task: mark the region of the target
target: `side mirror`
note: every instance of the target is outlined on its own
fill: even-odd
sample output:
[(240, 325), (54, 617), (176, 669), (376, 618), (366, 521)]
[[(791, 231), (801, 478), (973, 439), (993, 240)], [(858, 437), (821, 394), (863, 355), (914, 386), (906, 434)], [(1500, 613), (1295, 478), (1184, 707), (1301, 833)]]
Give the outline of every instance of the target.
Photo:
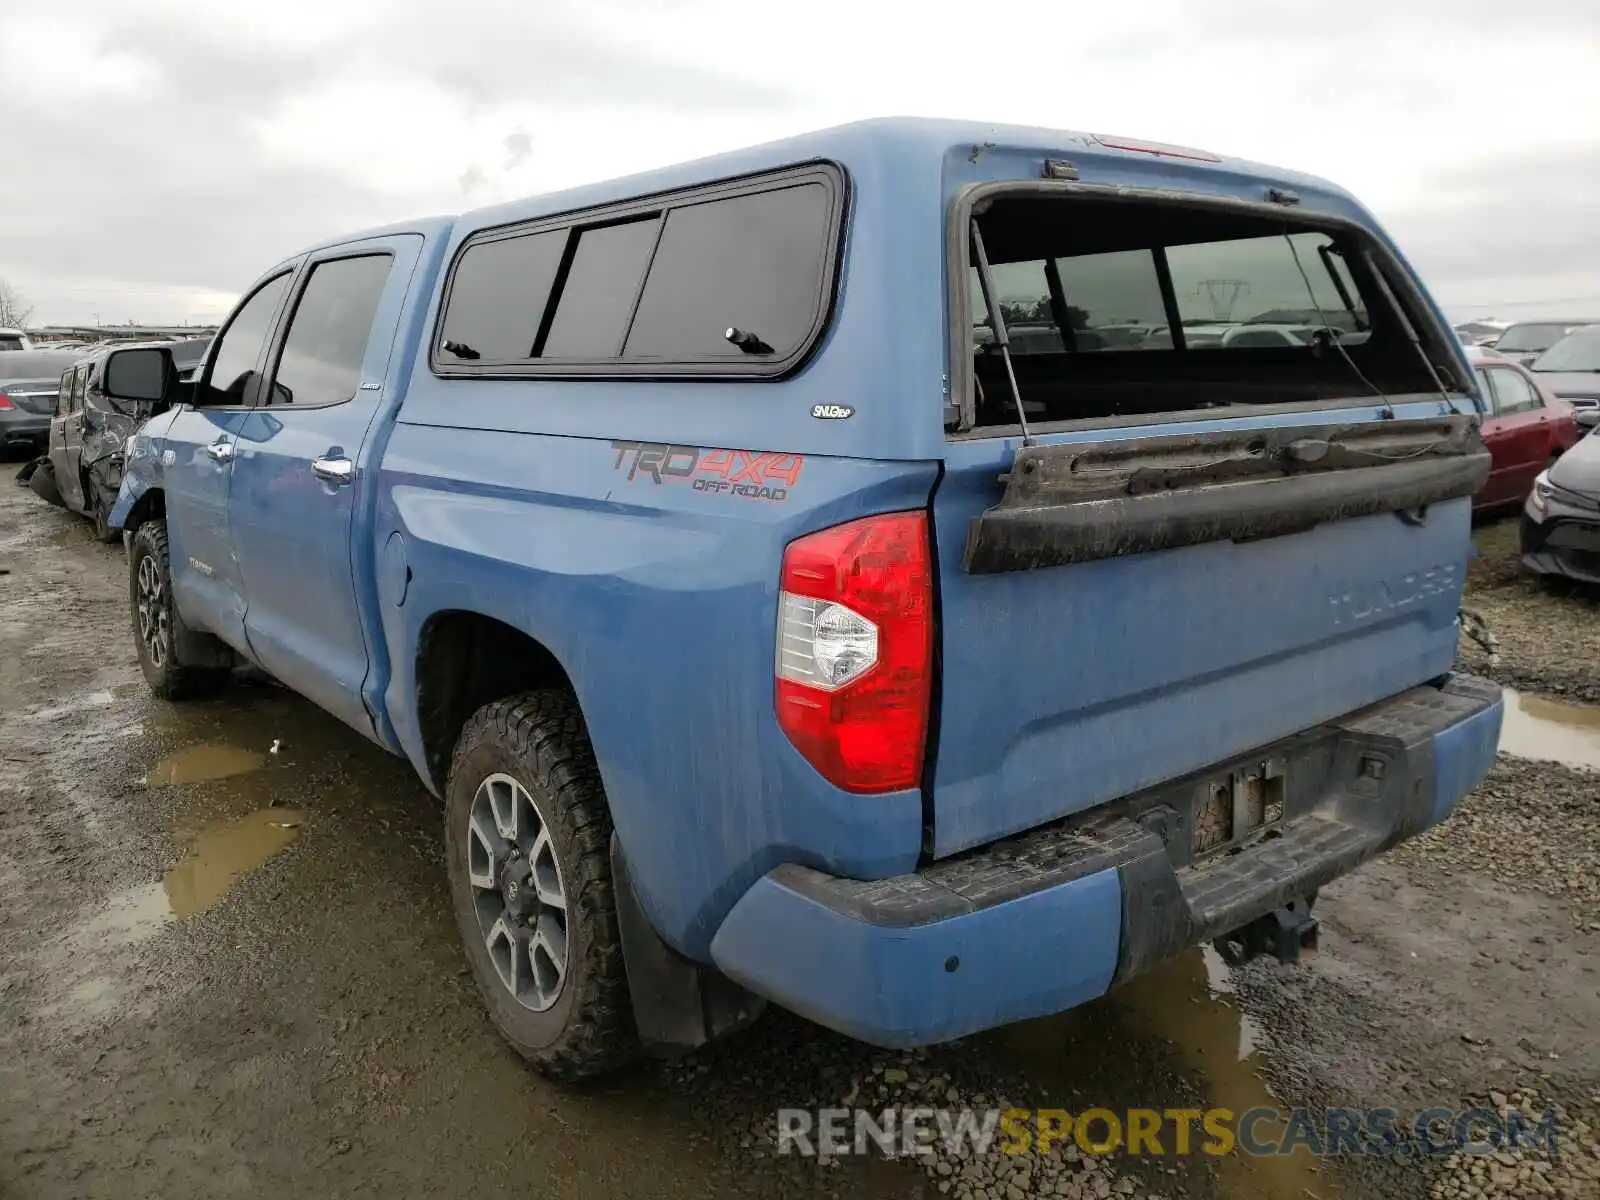
[(1593, 430), (1600, 426), (1600, 408), (1579, 409), (1575, 415), (1575, 420), (1578, 427), (1585, 430)]
[(157, 347), (143, 347), (111, 351), (104, 364), (102, 388), (107, 396), (118, 399), (149, 402), (159, 402), (165, 398), (171, 380), (175, 374), (169, 349)]

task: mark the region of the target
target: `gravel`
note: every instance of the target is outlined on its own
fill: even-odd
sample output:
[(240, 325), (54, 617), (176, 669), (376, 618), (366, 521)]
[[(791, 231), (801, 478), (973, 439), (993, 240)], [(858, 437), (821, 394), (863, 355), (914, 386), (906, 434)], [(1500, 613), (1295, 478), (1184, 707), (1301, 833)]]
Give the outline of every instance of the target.
[(1502, 755), (1484, 782), (1466, 798), (1448, 820), (1391, 852), (1393, 859), (1423, 878), (1477, 872), (1518, 891), (1531, 891), (1570, 902), (1576, 929), (1600, 933), (1600, 774)]
[[(349, 1186), (398, 1195), (498, 1192), (508, 1179), (547, 1179), (554, 1194), (582, 1189), (685, 1200), (752, 1195), (794, 1198), (1233, 1197), (1232, 1182), (1213, 1161), (1086, 1157), (1069, 1141), (1044, 1156), (937, 1152), (895, 1164), (854, 1156), (825, 1163), (776, 1154), (777, 1109), (798, 1108), (1204, 1107), (1215, 1102), (1212, 1064), (1166, 1038), (1202, 1025), (1178, 1019), (1164, 1036), (1139, 1027), (1116, 995), (1053, 1020), (911, 1055), (871, 1049), (777, 1012), (727, 1045), (596, 1088), (558, 1092), (533, 1076), (494, 1037), (465, 978), (437, 865), (437, 815), (406, 767), (287, 698), (233, 696), (180, 710), (150, 704), (126, 646), (125, 569), (119, 550), (90, 543), (86, 528), (12, 490), (0, 472), (0, 684), (0, 871), (9, 902), (0, 915), (0, 1190), (41, 1197), (210, 1196), (222, 1188), (264, 1194), (328, 1191), (329, 1168)], [(1512, 1105), (1564, 1104), (1560, 1163), (1466, 1158), (1394, 1165), (1373, 1190), (1353, 1175), (1346, 1196), (1596, 1196), (1595, 1004), (1597, 776), (1505, 758), (1450, 823), (1328, 891), (1328, 953), (1292, 971), (1261, 963), (1238, 973), (1240, 1003), (1267, 1033), (1255, 1069), (1271, 1067), (1283, 1103), (1434, 1104), (1501, 1091)], [(241, 880), (225, 905), (136, 946), (105, 945), (71, 963), (51, 946), (67, 924), (94, 928), (108, 891), (157, 878), (176, 859), (171, 829), (264, 805), (268, 779), (274, 798), (309, 810), (308, 829), (293, 849)], [(1505, 647), (1497, 678), (1532, 691), (1600, 701), (1600, 604), (1593, 595), (1544, 587), (1516, 572), (1513, 521), (1479, 530), (1486, 553), (1472, 565), (1472, 596)], [(166, 749), (201, 741), (266, 747), (282, 733), (282, 754), (257, 775), (161, 791), (130, 785)], [(1484, 876), (1537, 896), (1509, 915)], [(1394, 858), (1429, 889), (1417, 897), (1385, 864)], [(1544, 906), (1578, 915), (1539, 925)], [(84, 697), (105, 694), (114, 705), (84, 709)], [(1071, 952), (1047, 938), (1040, 953)]]
[(1515, 688), (1588, 703), (1600, 703), (1600, 590), (1566, 582), (1543, 580), (1522, 568), (1518, 551), (1518, 523), (1513, 517), (1474, 529), (1478, 557), (1469, 565), (1466, 607), (1483, 616), (1499, 643), (1499, 662), (1491, 667), (1484, 650), (1463, 637), (1459, 665)]
[[(993, 1051), (993, 1042), (978, 1038), (935, 1048), (900, 1052), (875, 1049), (823, 1031), (783, 1012), (768, 1012), (756, 1032), (661, 1068), (664, 1084), (699, 1109), (706, 1105), (709, 1126), (722, 1129), (725, 1150), (770, 1158), (800, 1177), (809, 1175), (819, 1187), (849, 1195), (866, 1194), (861, 1174), (872, 1162), (862, 1156), (808, 1158), (779, 1152), (777, 1109), (850, 1109), (878, 1116), (885, 1110), (935, 1109), (957, 1115), (970, 1108), (978, 1118), (991, 1109), (1060, 1107), (1080, 1111), (1101, 1099), (1066, 1098), (1010, 1069)], [(1168, 1176), (1162, 1163), (1134, 1163), (1119, 1152), (1110, 1156), (1088, 1156), (1069, 1138), (1051, 1145), (1047, 1153), (1007, 1154), (999, 1148), (1005, 1135), (997, 1128), (988, 1150), (980, 1154), (964, 1141), (948, 1146), (931, 1129), (925, 1153), (900, 1154), (927, 1180), (927, 1193), (963, 1200), (1018, 1200), (1057, 1197), (1067, 1200), (1152, 1200), (1172, 1194), (1144, 1175)], [(1185, 1170), (1189, 1194), (1205, 1183)]]
[[(1475, 1197), (1516, 1198), (1555, 1197), (1588, 1198), (1600, 1195), (1600, 1143), (1596, 1143), (1594, 1127), (1580, 1115), (1558, 1102), (1543, 1100), (1536, 1088), (1522, 1088), (1509, 1093), (1493, 1092), (1472, 1098), (1475, 1104), (1496, 1111), (1503, 1121), (1511, 1108), (1521, 1111), (1535, 1127), (1548, 1111), (1556, 1117), (1557, 1153), (1551, 1156), (1544, 1148), (1522, 1147), (1515, 1150), (1502, 1149), (1493, 1155), (1455, 1153), (1440, 1163), (1429, 1192), (1433, 1200), (1455, 1200)], [(1600, 1105), (1600, 1096), (1593, 1096), (1590, 1102)]]

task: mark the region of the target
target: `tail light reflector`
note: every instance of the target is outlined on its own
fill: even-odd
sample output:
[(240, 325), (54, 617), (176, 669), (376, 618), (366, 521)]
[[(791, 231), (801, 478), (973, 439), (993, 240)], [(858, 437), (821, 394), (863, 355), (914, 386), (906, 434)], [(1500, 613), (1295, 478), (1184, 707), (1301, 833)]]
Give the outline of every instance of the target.
[(903, 512), (861, 519), (799, 538), (786, 547), (782, 567), (775, 669), (775, 701), (779, 725), (802, 755), (828, 780), (847, 792), (876, 793), (915, 787), (920, 783), (931, 691), (933, 622), (931, 557), (925, 513)]

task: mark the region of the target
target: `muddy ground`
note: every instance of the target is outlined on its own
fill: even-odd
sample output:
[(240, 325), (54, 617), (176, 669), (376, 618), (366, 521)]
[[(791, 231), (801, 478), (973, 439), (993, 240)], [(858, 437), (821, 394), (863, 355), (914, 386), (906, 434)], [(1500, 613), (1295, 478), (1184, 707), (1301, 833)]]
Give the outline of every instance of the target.
[[(500, 1044), (473, 996), (446, 902), (438, 810), (407, 767), (294, 697), (263, 683), (182, 707), (149, 699), (130, 647), (123, 554), (92, 542), (87, 526), (10, 486), (11, 464), (0, 469), (0, 1198), (301, 1196), (800, 1197), (1242, 1196), (1287, 1200), (1357, 1196), (1600, 1194), (1593, 1134), (1600, 1094), (1600, 775), (1507, 756), (1453, 823), (1324, 892), (1322, 952), (1294, 969), (1256, 963), (1234, 973), (1198, 950), (1083, 1010), (912, 1056), (881, 1054), (778, 1014), (717, 1051), (578, 1090), (543, 1082)], [(1260, 1161), (1202, 1156), (1068, 1161), (802, 1161), (770, 1154), (776, 1108), (838, 1103), (1146, 1107), (1320, 1103), (1392, 1106), (1404, 1112), (1498, 1101), (1563, 1104), (1568, 1135), (1560, 1164)], [(1506, 570), (1507, 527), (1481, 528), (1473, 597), (1503, 637), (1500, 677), (1524, 690), (1518, 750), (1578, 762), (1600, 753), (1593, 714), (1545, 698), (1600, 695), (1600, 604), (1591, 596), (1542, 589)]]

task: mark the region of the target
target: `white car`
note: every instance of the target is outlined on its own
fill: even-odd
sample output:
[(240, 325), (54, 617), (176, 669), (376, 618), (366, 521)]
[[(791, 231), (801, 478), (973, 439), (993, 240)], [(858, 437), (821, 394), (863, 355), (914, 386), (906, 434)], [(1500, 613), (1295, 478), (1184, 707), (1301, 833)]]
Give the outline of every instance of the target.
[[(1236, 328), (1235, 324), (1227, 323), (1184, 325), (1182, 330), (1186, 348), (1195, 349), (1220, 346), (1228, 332)], [(1140, 346), (1144, 349), (1172, 349), (1174, 344), (1169, 326), (1159, 326), (1152, 329)]]
[(21, 329), (0, 327), (0, 352), (11, 351), (31, 350), (35, 347), (28, 335)]
[(1221, 347), (1241, 347), (1302, 346), (1310, 344), (1316, 328), (1309, 326), (1270, 324), (1246, 324), (1232, 327), (1222, 335)]

